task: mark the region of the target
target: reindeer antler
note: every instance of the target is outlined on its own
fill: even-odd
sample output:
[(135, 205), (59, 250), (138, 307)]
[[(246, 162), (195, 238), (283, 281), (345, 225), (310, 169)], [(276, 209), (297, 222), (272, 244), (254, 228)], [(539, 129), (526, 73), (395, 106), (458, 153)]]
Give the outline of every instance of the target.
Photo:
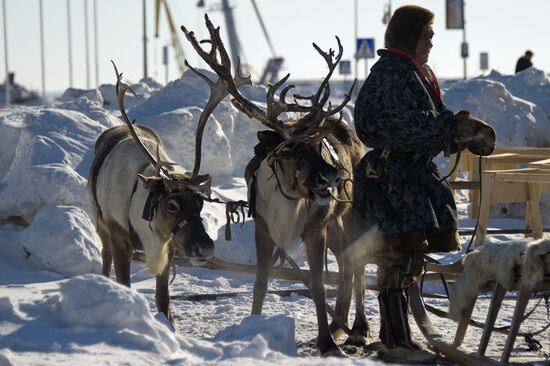
[[(188, 31), (184, 26), (180, 26), (189, 41), (201, 57), (219, 77), (215, 83), (186, 63), (190, 68), (207, 82), (211, 90), (210, 98), (199, 123), (203, 129), (207, 118), (216, 105), (228, 94), (233, 97), (232, 102), (239, 110), (250, 117), (259, 121), (267, 127), (279, 132), (285, 137), (289, 137), (301, 134), (309, 133), (314, 129), (327, 117), (339, 112), (349, 102), (355, 81), (341, 105), (334, 109), (329, 105), (328, 111), (324, 111), (322, 107), (326, 104), (330, 93), (329, 80), (335, 68), (342, 56), (343, 48), (338, 37), (339, 53), (333, 62), (334, 51), (324, 52), (313, 42), (314, 47), (323, 57), (329, 66), (329, 72), (323, 81), (316, 94), (309, 97), (294, 95), (294, 103), (289, 103), (285, 101), (287, 93), (296, 86), (290, 85), (283, 88), (278, 99), (275, 96), (276, 91), (289, 79), (290, 73), (276, 83), (269, 86), (266, 96), (267, 111), (260, 107), (243, 96), (238, 89), (241, 85), (251, 85), (250, 75), (246, 76), (240, 75), (237, 67), (237, 74), (233, 77), (230, 59), (221, 39), (219, 32), (220, 28), (214, 26), (207, 15), (205, 15), (205, 22), (210, 35), (210, 40), (197, 41), (193, 31)], [(307, 112), (308, 114), (302, 118), (295, 124), (290, 125), (278, 119), (279, 115), (285, 112)], [(298, 99), (309, 100), (312, 105), (308, 106), (300, 105), (297, 101)], [(211, 48), (208, 52), (201, 47), (200, 43), (211, 43)], [(239, 64), (240, 59), (236, 59)]]
[(348, 92), (344, 96), (343, 102), (334, 109), (329, 101), (328, 110), (323, 109), (328, 100), (330, 93), (330, 87), (329, 80), (341, 58), (343, 53), (343, 49), (339, 37), (335, 36), (338, 46), (338, 55), (334, 58), (334, 51), (330, 48), (328, 52), (323, 52), (314, 42), (312, 45), (324, 59), (328, 66), (329, 70), (315, 94), (307, 97), (295, 95), (295, 99), (304, 100), (310, 100), (311, 106), (308, 114), (300, 118), (293, 127), (295, 133), (306, 134), (314, 129), (326, 118), (340, 112), (351, 99), (352, 92), (356, 83), (355, 79)]
[(119, 108), (123, 120), (126, 124), (134, 140), (134, 141), (145, 157), (154, 168), (159, 176), (163, 174), (165, 178), (171, 179), (170, 178), (169, 174), (165, 171), (164, 166), (176, 165), (175, 163), (163, 161), (160, 158), (159, 147), (157, 144), (157, 156), (156, 160), (140, 139), (133, 125), (135, 120), (130, 121), (126, 113), (124, 105), (124, 99), (125, 95), (128, 90), (137, 97), (136, 93), (132, 90), (130, 86), (122, 82), (122, 73), (119, 73), (115, 63), (111, 60), (114, 68), (117, 80), (116, 87), (116, 91)]

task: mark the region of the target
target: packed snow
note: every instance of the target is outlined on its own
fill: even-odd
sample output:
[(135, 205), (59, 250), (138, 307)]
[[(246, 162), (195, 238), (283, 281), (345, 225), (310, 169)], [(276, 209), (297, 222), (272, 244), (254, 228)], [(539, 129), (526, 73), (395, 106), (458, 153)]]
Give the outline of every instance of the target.
[[(132, 262), (131, 290), (101, 275), (101, 242), (95, 230), (86, 184), (95, 141), (102, 131), (121, 122), (113, 85), (102, 85), (94, 90), (67, 89), (60, 100), (47, 105), (14, 106), (0, 110), (0, 282), (0, 365), (118, 364), (147, 365), (153, 364), (192, 365), (218, 364), (271, 365), (286, 363), (297, 365), (359, 365), (380, 363), (370, 358), (324, 359), (312, 357), (317, 328), (314, 306), (311, 300), (299, 294), (304, 285), (289, 281), (271, 280), (269, 290), (295, 289), (289, 297), (268, 292), (262, 316), (250, 316), (254, 275), (195, 267), (179, 267), (170, 288), (177, 331), (171, 328), (162, 314), (157, 314), (154, 296), (155, 280), (141, 262)], [(495, 71), (485, 76), (446, 84), (444, 100), (451, 110), (467, 109), (496, 127), (498, 145), (550, 147), (550, 83), (543, 71), (531, 68), (515, 76), (502, 75)], [(209, 96), (207, 84), (188, 70), (181, 78), (163, 86), (148, 78), (132, 85), (139, 97), (128, 96), (126, 103), (129, 117), (158, 131), (171, 158), (187, 170), (193, 166), (196, 123)], [(214, 112), (204, 131), (201, 171), (213, 175), (213, 196), (226, 200), (246, 199), (246, 185), (242, 177), (262, 125), (239, 112), (225, 99)], [(207, 202), (202, 214), (207, 232), (215, 241), (217, 257), (232, 263), (255, 265), (254, 224), (248, 219), (241, 225), (232, 225), (233, 241), (225, 242), (225, 206)], [(518, 339), (513, 355), (518, 359), (545, 359), (549, 353), (550, 339), (547, 332), (534, 337), (543, 344), (542, 350), (529, 350), (523, 338)], [(508, 209), (506, 218), (492, 216), (491, 226), (499, 228), (522, 228), (522, 212)], [(366, 308), (375, 341), (379, 324), (376, 292), (367, 291)], [(522, 331), (535, 331), (547, 324), (546, 309), (538, 307), (522, 327)], [(457, 194), (461, 228), (473, 228), (475, 221), (467, 217), (468, 199), (464, 191)], [(451, 341), (457, 326), (452, 321), (431, 317), (439, 330)], [(498, 358), (505, 340), (503, 335), (493, 334), (487, 355)], [(259, 104), (265, 103), (265, 87), (255, 86), (243, 91), (247, 97)], [(300, 243), (295, 243), (288, 252), (300, 266), (307, 267), (306, 255)], [(518, 235), (488, 235), (485, 242), (496, 243), (530, 240)], [(472, 328), (464, 343), (464, 349), (477, 350), (481, 329)], [(509, 324), (513, 311), (513, 301), (505, 301), (497, 325)], [(473, 318), (483, 321), (490, 302), (479, 300)], [(343, 112), (345, 122), (352, 125), (352, 103)], [(428, 299), (428, 303), (447, 309), (447, 301)], [(447, 170), (447, 159), (441, 156), (436, 160), (443, 171)], [(443, 293), (438, 284), (426, 284), (424, 288)], [(343, 87), (332, 90), (334, 98), (343, 98)], [(544, 219), (549, 218), (547, 198), (542, 205)], [(441, 258), (451, 263), (461, 254), (453, 254)], [(337, 270), (334, 258), (329, 255), (329, 270)], [(300, 86), (300, 92), (318, 86), (312, 83)], [(415, 337), (422, 342), (421, 335), (415, 327)], [(368, 267), (367, 275), (373, 275), (376, 269)], [(198, 294), (205, 295), (202, 299), (192, 298)]]

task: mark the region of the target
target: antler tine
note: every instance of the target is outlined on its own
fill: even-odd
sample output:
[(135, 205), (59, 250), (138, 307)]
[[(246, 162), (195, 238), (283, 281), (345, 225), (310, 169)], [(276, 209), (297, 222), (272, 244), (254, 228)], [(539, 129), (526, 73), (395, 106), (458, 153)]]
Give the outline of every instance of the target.
[[(163, 165), (168, 165), (174, 163), (164, 162), (160, 161), (160, 157), (158, 157), (158, 160), (154, 158), (147, 148), (143, 143), (139, 137), (133, 125), (135, 120), (131, 121), (128, 117), (125, 110), (124, 103), (124, 99), (126, 91), (130, 91), (137, 97), (136, 93), (132, 90), (130, 86), (122, 82), (122, 73), (119, 73), (115, 63), (111, 60), (114, 68), (117, 80), (116, 87), (117, 101), (118, 99), (119, 109), (121, 113), (123, 121), (126, 123), (134, 141), (145, 157), (156, 170), (158, 176), (162, 170)], [(165, 174), (167, 177), (169, 176)]]
[[(299, 95), (294, 95), (295, 99), (308, 100), (311, 102), (311, 110), (307, 115), (301, 118), (293, 127), (292, 134), (301, 133), (309, 133), (314, 129), (321, 124), (324, 119), (340, 111), (350, 99), (351, 95), (345, 98), (343, 103), (333, 110), (331, 105), (327, 111), (322, 110), (330, 97), (330, 85), (329, 81), (333, 73), (343, 54), (343, 47), (338, 36), (336, 38), (338, 45), (338, 53), (335, 57), (335, 51), (330, 48), (328, 52), (324, 52), (317, 44), (313, 43), (313, 46), (326, 62), (329, 69), (327, 74), (321, 83), (316, 93), (308, 97)], [(354, 87), (355, 81), (352, 87)]]
[(328, 52), (323, 51), (313, 42), (313, 46), (318, 52), (325, 60), (329, 68), (329, 71), (320, 86), (317, 93), (316, 93), (314, 101), (318, 102), (319, 98), (325, 87), (329, 82), (329, 80), (333, 73), (343, 54), (343, 47), (338, 36), (335, 36), (338, 44), (338, 54), (333, 62), (334, 52), (335, 51), (330, 48)]
[[(231, 63), (229, 57), (219, 34), (219, 27), (215, 28), (206, 14), (205, 16), (206, 25), (211, 38), (209, 41), (212, 47), (210, 52), (206, 52), (200, 45), (193, 32), (189, 31), (182, 25), (181, 29), (185, 34), (187, 39), (196, 51), (201, 57), (219, 77), (230, 95), (234, 98), (232, 102), (240, 111), (246, 114), (251, 118), (256, 119), (271, 128), (266, 112), (258, 106), (248, 100), (239, 93), (238, 88), (243, 85), (251, 85), (250, 75), (244, 76), (237, 72), (234, 78), (231, 71)], [(238, 69), (240, 69), (240, 59), (237, 60)], [(218, 53), (221, 61), (216, 60)]]
[(356, 83), (356, 79), (354, 79), (354, 81), (348, 92), (349, 93), (344, 94), (344, 98), (341, 104), (339, 105), (335, 108), (326, 113), (325, 116), (326, 117), (333, 115), (341, 111), (347, 104), (351, 99), (352, 94), (353, 90), (355, 87)]
[(279, 115), (284, 112), (307, 112), (311, 109), (305, 106), (302, 106), (296, 103), (286, 103), (285, 99), (288, 91), (296, 86), (294, 85), (289, 85), (284, 88), (283, 89), (278, 99), (275, 98), (275, 92), (287, 81), (291, 74), (287, 74), (287, 75), (274, 84), (270, 85), (266, 94), (267, 110), (267, 118), (272, 123), (270, 127), (279, 132), (284, 136), (288, 136), (287, 130), (288, 128), (283, 121), (278, 120)]
[(200, 72), (193, 67), (185, 60), (185, 65), (188, 67), (199, 76), (206, 81), (210, 89), (210, 97), (199, 118), (196, 135), (195, 148), (195, 159), (192, 177), (197, 177), (200, 169), (202, 148), (202, 138), (205, 126), (208, 119), (212, 112), (221, 101), (229, 94), (226, 86), (220, 78), (214, 83), (204, 74)]

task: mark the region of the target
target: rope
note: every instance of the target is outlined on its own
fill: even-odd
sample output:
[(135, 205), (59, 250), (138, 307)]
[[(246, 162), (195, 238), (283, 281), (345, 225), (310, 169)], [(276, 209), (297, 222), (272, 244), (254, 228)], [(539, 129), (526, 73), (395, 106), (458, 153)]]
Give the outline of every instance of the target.
[(224, 202), (217, 198), (204, 197), (204, 200), (210, 202), (215, 203), (226, 204), (226, 216), (225, 239), (227, 241), (232, 241), (231, 226), (230, 228), (231, 223), (236, 224), (240, 222), (242, 227), (245, 223), (246, 215), (243, 208), (248, 207), (248, 203), (244, 200), (232, 201), (228, 201)]

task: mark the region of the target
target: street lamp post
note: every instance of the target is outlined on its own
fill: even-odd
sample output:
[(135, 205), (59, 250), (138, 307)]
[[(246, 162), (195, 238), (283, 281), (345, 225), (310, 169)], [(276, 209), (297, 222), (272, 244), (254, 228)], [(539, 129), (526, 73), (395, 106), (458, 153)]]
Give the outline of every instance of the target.
[(41, 76), (42, 98), (43, 102), (46, 102), (45, 87), (45, 56), (44, 37), (43, 4), (43, 0), (39, 0), (39, 9), (40, 15), (39, 13), (40, 35), (40, 43), (41, 65)]
[(73, 85), (73, 72), (72, 51), (72, 43), (71, 22), (71, 15), (70, 0), (66, 0), (67, 14), (67, 24), (68, 46), (68, 60), (69, 82), (69, 86), (72, 87)]
[(7, 26), (6, 5), (5, 0), (2, 0), (3, 16), (4, 43), (5, 65), (5, 79), (4, 83), (5, 99), (5, 104), (7, 108), (10, 104), (10, 81), (9, 77), (8, 56), (7, 33)]

